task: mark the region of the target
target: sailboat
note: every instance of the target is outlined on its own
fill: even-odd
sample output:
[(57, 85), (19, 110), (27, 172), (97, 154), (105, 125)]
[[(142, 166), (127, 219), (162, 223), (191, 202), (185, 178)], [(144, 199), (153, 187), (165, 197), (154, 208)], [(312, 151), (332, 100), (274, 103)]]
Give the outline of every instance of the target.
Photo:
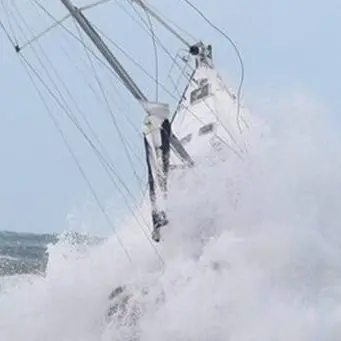
[[(86, 34), (106, 62), (107, 66), (124, 86), (128, 94), (141, 105), (145, 113), (142, 134), (145, 155), (144, 156), (147, 171), (148, 193), (145, 198), (148, 202), (150, 222), (152, 232), (151, 237), (155, 242), (160, 242), (162, 235), (162, 228), (170, 223), (167, 211), (167, 201), (168, 193), (179, 177), (179, 173), (195, 167), (200, 160), (210, 155), (217, 155), (224, 149), (242, 159), (247, 151), (247, 136), (249, 129), (249, 119), (246, 111), (240, 105), (240, 88), (236, 94), (225, 84), (221, 76), (215, 68), (213, 47), (205, 42), (199, 41), (190, 42), (145, 1), (137, 0), (127, 2), (140, 8), (148, 15), (148, 20), (152, 19), (167, 30), (175, 37), (187, 53), (187, 59), (182, 58), (190, 68), (190, 73), (184, 73), (186, 82), (174, 112), (170, 112), (170, 105), (161, 101), (151, 101), (114, 54), (105, 42), (102, 36), (91, 23), (84, 13), (89, 9), (110, 0), (103, 0), (93, 4), (81, 7), (75, 6), (71, 0), (60, 0), (62, 5), (67, 9), (68, 13), (62, 20), (56, 20), (53, 25), (37, 35), (25, 44), (21, 45), (14, 41), (2, 21), (1, 26), (15, 47), (16, 52), (20, 53), (25, 45), (33, 43), (68, 18), (73, 18), (79, 30)], [(198, 11), (192, 3), (186, 1), (190, 6)]]
[[(172, 223), (167, 211), (168, 196), (172, 189), (180, 180), (182, 174), (194, 169), (206, 158), (218, 159), (228, 165), (228, 155), (243, 159), (249, 149), (247, 144), (250, 128), (250, 118), (246, 109), (242, 108), (240, 101), (240, 88), (235, 93), (225, 83), (214, 64), (214, 50), (212, 46), (202, 41), (189, 41), (146, 2), (141, 0), (127, 1), (140, 8), (151, 18), (166, 29), (178, 41), (186, 56), (179, 57), (186, 67), (180, 70), (185, 82), (174, 111), (171, 112), (169, 103), (150, 100), (104, 41), (102, 34), (98, 32), (84, 13), (93, 7), (110, 0), (103, 0), (91, 5), (80, 7), (75, 6), (71, 0), (59, 0), (69, 13), (60, 20), (53, 18), (54, 24), (21, 45), (11, 37), (11, 30), (1, 21), (1, 25), (16, 51), (20, 53), (24, 47), (32, 44), (71, 17), (96, 48), (105, 61), (107, 70), (113, 72), (119, 82), (124, 85), (126, 91), (143, 109), (145, 113), (141, 135), (144, 148), (144, 160), (147, 171), (147, 193), (144, 193), (142, 204), (136, 209), (147, 208), (152, 240), (157, 243), (161, 242), (163, 228)], [(111, 293), (109, 299), (113, 302), (107, 316), (115, 315), (119, 309), (124, 310), (126, 299), (124, 287), (120, 286)], [(69, 114), (59, 96), (49, 90), (41, 76), (24, 60), (24, 65), (40, 81), (57, 104), (79, 129), (78, 122)], [(97, 154), (105, 167), (114, 173), (113, 169), (95, 146), (93, 141), (81, 130), (84, 137)], [(70, 151), (83, 176), (87, 179), (71, 149)], [(95, 191), (91, 190), (100, 205)], [(55, 124), (60, 132), (60, 127)], [(190, 71), (184, 71), (187, 67)]]

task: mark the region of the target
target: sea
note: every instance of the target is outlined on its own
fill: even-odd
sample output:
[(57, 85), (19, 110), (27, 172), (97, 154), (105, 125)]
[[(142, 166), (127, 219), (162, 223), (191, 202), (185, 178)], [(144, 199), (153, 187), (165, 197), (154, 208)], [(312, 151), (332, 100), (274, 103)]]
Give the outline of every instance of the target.
[(46, 234), (20, 233), (7, 231), (4, 231), (0, 233), (0, 276), (32, 274), (42, 274), (45, 272), (48, 258), (47, 251), (47, 246), (50, 244), (55, 244), (58, 240), (58, 235)]
[(7, 341), (238, 341), (341, 341), (341, 137), (334, 124), (329, 122), (320, 105), (299, 98), (285, 106), (271, 110), (269, 129), (253, 140), (246, 159), (233, 158), (203, 162), (179, 178), (179, 185), (169, 192), (168, 209), (170, 223), (162, 232), (162, 238), (159, 244), (151, 242), (139, 209), (107, 238), (100, 239), (88, 234), (63, 233), (59, 235), (40, 235), (5, 232), (0, 233), (1, 266), (0, 287), (0, 341)]
[(72, 231), (68, 231), (58, 234), (48, 234), (24, 233), (9, 231), (0, 231), (0, 277), (7, 277), (13, 275), (37, 275), (44, 276), (47, 267), (48, 259), (48, 248), (54, 246), (58, 243), (67, 240), (68, 245), (81, 245), (86, 246), (98, 244), (105, 239), (103, 238), (92, 236), (86, 233), (81, 233)]

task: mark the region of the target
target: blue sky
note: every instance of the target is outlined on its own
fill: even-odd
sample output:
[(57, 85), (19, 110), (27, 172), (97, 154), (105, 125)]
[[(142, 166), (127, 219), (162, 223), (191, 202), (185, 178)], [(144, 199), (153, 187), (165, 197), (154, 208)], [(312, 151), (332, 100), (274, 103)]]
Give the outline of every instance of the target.
[[(0, 124), (0, 229), (7, 230), (42, 232), (61, 231), (70, 225), (70, 221), (65, 218), (71, 215), (76, 228), (83, 222), (90, 231), (103, 233), (107, 227), (94, 202), (85, 183), (35, 92), (19, 60), (1, 30), (0, 37), (0, 105), (1, 109)], [(261, 93), (265, 96), (275, 90), (284, 93), (296, 87), (304, 88), (315, 97), (328, 104), (336, 125), (340, 124), (339, 116), (341, 105), (340, 64), (341, 42), (339, 38), (341, 7), (339, 0), (320, 2), (301, 0), (253, 1), (249, 0), (229, 1), (216, 0), (206, 1), (194, 1), (216, 25), (224, 29), (237, 43), (242, 53), (246, 71), (244, 98), (251, 105), (256, 94)], [(103, 109), (91, 101), (81, 90), (84, 84), (81, 78), (71, 76), (72, 67), (63, 56), (57, 43), (61, 31), (57, 29), (49, 37), (41, 42), (60, 69), (64, 80), (74, 89), (78, 100), (87, 109), (91, 121), (101, 136), (125, 179), (133, 183), (133, 174), (128, 169), (129, 165), (117, 143), (114, 130), (102, 113)], [(216, 64), (231, 87), (237, 87), (239, 73), (238, 63), (229, 44), (179, 0), (152, 0), (153, 4), (197, 37), (213, 44)], [(152, 72), (154, 64), (150, 38), (141, 38), (135, 25), (116, 8), (117, 12), (109, 12), (103, 5), (88, 14), (119, 44), (125, 48)], [(62, 124), (72, 145), (103, 201), (115, 217), (120, 215), (121, 201), (87, 146), (65, 119)], [(122, 56), (119, 57), (150, 96), (153, 96), (153, 84)], [(121, 91), (126, 100), (132, 102), (129, 114), (138, 128), (142, 118), (140, 110), (126, 94)], [(181, 46), (158, 26), (156, 32), (173, 52)], [(46, 25), (48, 21), (39, 22), (38, 18), (26, 5), (22, 9), (28, 20), (37, 25), (37, 29)], [(120, 118), (123, 128), (139, 152), (139, 137)], [(56, 16), (61, 16), (65, 10), (57, 0), (53, 9)], [(75, 48), (71, 57), (76, 58), (83, 50)]]

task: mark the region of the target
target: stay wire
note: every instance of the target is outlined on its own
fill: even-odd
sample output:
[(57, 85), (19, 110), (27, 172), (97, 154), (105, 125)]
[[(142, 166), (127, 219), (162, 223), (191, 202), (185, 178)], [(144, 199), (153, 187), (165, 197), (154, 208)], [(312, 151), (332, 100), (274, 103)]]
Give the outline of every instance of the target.
[[(228, 142), (224, 140), (221, 141), (226, 145), (237, 155), (242, 158), (241, 154), (243, 154), (242, 148), (239, 146), (229, 130), (216, 114), (212, 108), (208, 104), (204, 99), (205, 106), (215, 115), (217, 119), (229, 136), (232, 141), (236, 146), (238, 150), (236, 150), (231, 146), (230, 146)], [(137, 14), (138, 14), (143, 23), (148, 27), (147, 23), (146, 23), (136, 10), (134, 6), (132, 6)], [(241, 130), (238, 118), (239, 107), (238, 105), (237, 112), (237, 122), (239, 130)], [(188, 107), (186, 108), (192, 115), (192, 116), (198, 120), (198, 118)], [(190, 82), (193, 81), (193, 74), (189, 79), (187, 79), (189, 83)], [(172, 59), (174, 64), (177, 64), (175, 58), (171, 56), (171, 60)], [(181, 72), (183, 72), (183, 69), (178, 66)], [(175, 98), (173, 94), (172, 96), (174, 98)], [(132, 19), (136, 21), (134, 18)], [(187, 78), (186, 76), (184, 77)]]
[(10, 34), (1, 20), (0, 21), (0, 26), (4, 32), (8, 40), (10, 41), (11, 45), (13, 45), (15, 48), (16, 44), (14, 40), (13, 40)]
[(113, 224), (110, 218), (104, 208), (95, 190), (90, 181), (85, 173), (70, 145), (67, 140), (65, 135), (51, 111), (39, 89), (34, 80), (31, 73), (32, 71), (36, 76), (38, 75), (34, 69), (22, 54), (20, 54), (24, 66), (29, 76), (32, 83), (44, 105), (46, 110), (48, 114), (52, 120), (58, 132), (62, 138), (69, 152), (77, 167), (83, 178), (90, 190), (104, 216), (108, 223), (113, 229), (115, 233), (117, 239), (122, 249), (123, 250), (132, 266), (134, 266), (134, 263), (127, 249), (124, 245), (123, 241), (115, 226)]
[[(118, 181), (120, 182), (127, 192), (132, 199), (135, 204), (135, 208), (140, 211), (136, 199), (133, 195), (129, 189), (114, 169), (112, 164), (108, 163), (108, 162), (93, 144), (89, 138), (81, 131), (84, 136), (100, 160), (106, 171), (109, 177), (118, 191), (120, 192), (129, 209), (131, 213), (135, 218), (143, 233), (149, 242), (163, 265), (164, 265), (164, 260), (159, 252), (148, 236), (139, 220), (134, 211), (131, 207), (127, 199), (108, 171), (110, 169), (113, 173)], [(105, 94), (102, 86), (98, 78), (96, 70), (94, 69), (98, 84), (103, 93), (105, 100), (111, 111), (111, 107)], [(141, 189), (142, 195), (145, 191), (142, 187), (142, 181), (137, 177)], [(143, 216), (142, 212), (140, 212), (139, 212), (144, 223), (148, 226), (148, 224)], [(82, 38), (79, 39), (84, 47), (86, 47), (85, 43)], [(94, 67), (89, 54), (88, 53), (88, 57), (93, 67)], [(116, 123), (115, 125), (120, 135), (120, 131)], [(121, 137), (122, 144), (125, 146), (122, 135)], [(62, 107), (60, 103), (59, 104), (65, 112), (65, 108)], [(130, 155), (126, 149), (127, 154), (130, 158)], [(89, 52), (86, 48), (85, 52)], [(79, 29), (77, 34), (80, 34)], [(78, 127), (79, 131), (82, 129)], [(77, 24), (76, 26), (77, 30), (78, 28)], [(114, 116), (112, 112), (111, 112), (112, 116)], [(78, 125), (74, 122), (76, 126)], [(135, 171), (136, 177), (137, 175)]]
[[(60, 21), (59, 25), (72, 37), (89, 51), (93, 57), (101, 63), (113, 76), (119, 82), (123, 85), (122, 81), (110, 67), (107, 63), (106, 63), (90, 48), (86, 45), (69, 29), (62, 23)], [(119, 46), (109, 37), (99, 30), (99, 28), (94, 25), (98, 32), (104, 37), (116, 48), (135, 65), (149, 78), (155, 82), (155, 78), (139, 63)], [(58, 20), (36, 0), (32, 0), (55, 22), (58, 22)], [(159, 81), (159, 85), (172, 99), (178, 100), (170, 90)], [(158, 43), (170, 57), (179, 68), (181, 71), (181, 66), (179, 66), (176, 60), (172, 57), (167, 49), (163, 46), (161, 42), (157, 39)], [(117, 3), (122, 7), (124, 6)]]
[[(145, 31), (149, 34), (150, 34), (150, 32), (148, 24), (145, 20), (137, 10), (131, 3), (130, 1), (129, 1), (132, 8), (142, 22), (142, 23), (137, 20), (125, 7), (116, 0), (117, 5), (138, 25)], [(174, 57), (171, 53), (164, 45), (158, 37), (154, 29), (154, 38), (156, 42), (159, 46), (170, 59), (178, 68), (180, 71), (182, 68)], [(168, 94), (171, 94), (171, 90), (170, 92), (161, 82), (158, 82), (160, 87)], [(122, 50), (117, 45), (110, 40), (110, 38), (101, 33), (104, 37), (114, 45), (117, 49)], [(142, 70), (146, 75), (154, 81), (156, 79), (151, 77), (146, 70)], [(138, 62), (133, 61), (138, 67), (142, 69), (142, 66), (137, 63)], [(127, 54), (123, 51), (120, 51), (125, 55)], [(130, 59), (131, 61), (131, 59), (130, 55), (126, 57)]]
[(4, 27), (3, 28), (7, 37), (11, 42), (11, 44), (16, 45), (18, 44), (18, 40), (16, 36), (15, 32), (12, 25), (11, 15), (11, 11), (7, 9), (4, 3), (4, 0), (1, 0), (1, 4), (6, 15), (7, 16), (8, 26), (13, 38), (11, 38), (10, 33), (5, 30), (4, 28), (5, 28), (4, 24), (1, 23), (1, 21), (0, 21), (0, 25)]
[[(106, 67), (113, 76), (120, 82), (122, 82), (121, 81), (109, 66), (97, 56), (97, 54), (88, 47), (84, 42), (65, 26), (62, 22), (57, 20), (51, 13), (36, 0), (33, 0), (36, 5), (46, 14), (58, 25), (59, 25), (72, 37), (83, 46), (86, 51), (87, 51), (97, 60), (105, 67)], [(136, 126), (132, 128), (136, 129)]]
[[(143, 73), (151, 79), (155, 81), (155, 78), (141, 65), (109, 37), (97, 27), (93, 25), (95, 29), (126, 57), (134, 64), (143, 71)], [(122, 83), (121, 79), (117, 76), (111, 68), (100, 58), (87, 46), (69, 29), (62, 23), (59, 25), (67, 32), (77, 41), (87, 49), (104, 67), (108, 69), (111, 74), (121, 83)], [(174, 96), (173, 92), (167, 89), (163, 84), (159, 82), (160, 87), (173, 99), (178, 100), (177, 96)], [(48, 16), (56, 22), (57, 19), (39, 3), (35, 0), (33, 0)], [(193, 115), (193, 117), (200, 121), (200, 120), (197, 116), (188, 106), (184, 106), (185, 109)], [(158, 43), (163, 46), (159, 40), (158, 38)], [(168, 50), (164, 48), (167, 53), (169, 54)], [(118, 3), (122, 8), (123, 6), (116, 1)], [(173, 61), (177, 64), (178, 66), (177, 61)], [(180, 66), (177, 67), (181, 68)]]
[[(216, 117), (219, 122), (227, 133), (231, 139), (236, 145), (237, 149), (243, 154), (242, 149), (238, 146), (236, 141), (229, 130), (228, 129), (214, 112), (212, 108), (207, 104), (206, 100), (204, 100), (205, 105)], [(227, 143), (229, 142), (223, 140), (223, 143), (229, 147), (238, 157), (242, 157), (240, 153), (231, 146)], [(192, 116), (198, 120), (198, 118), (188, 107), (186, 108), (192, 115)], [(144, 24), (147, 26), (146, 22), (141, 17), (138, 12), (137, 13)], [(172, 59), (175, 64), (177, 64), (176, 60), (173, 59), (175, 58), (171, 56)], [(191, 82), (193, 79), (193, 75), (188, 81)], [(135, 6), (131, 6), (134, 8), (135, 12), (136, 12)], [(109, 41), (110, 41), (110, 38), (106, 37)], [(175, 98), (173, 94), (171, 97)], [(237, 120), (237, 124), (238, 122), (239, 123), (238, 119)], [(238, 128), (239, 128), (239, 124), (238, 123)], [(101, 34), (105, 36), (103, 33)], [(112, 42), (114, 45), (116, 44)], [(238, 118), (238, 114), (237, 112), (237, 116)]]
[[(110, 67), (98, 57), (95, 52), (92, 51), (88, 46), (63, 24), (60, 21), (59, 25), (77, 41), (84, 47), (84, 49), (88, 51), (94, 57), (107, 69), (108, 69), (111, 74), (119, 81), (121, 81), (120, 80)], [(54, 22), (58, 22), (56, 18), (40, 4), (37, 0), (33, 0), (40, 9), (51, 18)], [(118, 176), (118, 180), (124, 185), (121, 180), (120, 180)], [(113, 165), (110, 165), (111, 170), (112, 169)], [(125, 190), (129, 191), (126, 187)], [(130, 194), (132, 193), (127, 193)]]
[[(113, 168), (114, 166), (107, 161), (88, 138), (86, 138), (89, 143), (97, 156), (104, 167), (107, 174), (117, 190), (119, 191), (122, 196), (124, 201), (132, 214), (147, 240), (148, 240), (162, 264), (164, 264), (164, 260), (159, 252), (151, 241), (139, 220), (139, 219), (133, 209), (130, 205), (126, 196), (117, 184), (115, 180), (112, 176), (108, 171), (109, 170), (114, 174), (115, 178), (119, 181), (133, 201), (135, 208), (139, 211), (142, 220), (144, 224), (148, 226), (148, 224), (144, 218), (142, 212), (140, 212), (136, 199), (124, 182), (120, 177), (115, 169)], [(110, 109), (111, 109), (110, 105), (106, 97), (105, 93), (102, 93)], [(141, 180), (138, 178), (142, 193), (143, 195), (144, 190), (142, 189)], [(104, 90), (99, 80), (99, 86), (103, 92)], [(118, 127), (116, 123), (116, 129), (117, 127), (119, 134), (120, 132)], [(88, 56), (91, 62), (92, 62), (90, 56)], [(96, 69), (94, 71), (97, 77)], [(121, 142), (124, 144), (124, 141)]]
[[(159, 64), (158, 51), (156, 41), (156, 36), (150, 14), (149, 13), (142, 4), (142, 8), (146, 16), (147, 20), (147, 21), (146, 25), (150, 33), (152, 41), (154, 54), (155, 68), (155, 101), (158, 102), (159, 94)], [(144, 21), (136, 9), (131, 1), (129, 1), (129, 4), (132, 9), (137, 13), (143, 22), (145, 22)]]
[[(81, 76), (83, 77), (84, 81), (97, 99), (104, 107), (105, 110), (105, 105), (104, 101), (100, 97), (94, 87), (85, 76), (84, 73), (79, 66), (73, 59), (68, 51), (60, 43), (60, 48), (66, 56), (78, 71)], [(134, 130), (139, 137), (140, 134), (136, 127), (130, 120), (127, 116), (124, 109), (120, 108), (125, 115), (126, 120), (131, 126)], [(109, 158), (107, 151), (99, 139), (93, 131), (94, 137), (106, 155), (107, 158)], [(136, 145), (130, 147), (132, 151), (140, 163), (140, 164), (144, 166), (144, 163), (140, 157), (134, 152), (134, 148), (137, 148)], [(112, 82), (112, 88), (122, 101), (124, 100), (120, 96), (119, 92), (116, 88), (116, 84)], [(78, 105), (73, 98), (72, 100), (77, 107), (77, 112), (81, 111)], [(83, 46), (85, 51), (87, 51), (90, 55), (90, 52)], [(88, 128), (91, 130), (94, 130), (87, 124)], [(120, 107), (119, 103), (114, 103), (119, 107)], [(66, 38), (65, 40), (67, 43), (68, 41)], [(85, 115), (81, 113), (82, 116), (86, 116)], [(112, 77), (109, 78), (112, 80)]]
[[(20, 53), (21, 58), (20, 60), (28, 74), (30, 78), (33, 83), (34, 88), (38, 91), (38, 94), (42, 101), (49, 115), (62, 138), (71, 156), (90, 190), (98, 205), (109, 225), (113, 230), (116, 236), (119, 243), (131, 264), (134, 265), (131, 257), (115, 227), (107, 213), (104, 208), (95, 190), (81, 165), (67, 140), (65, 135), (51, 111), (33, 78), (31, 72), (36, 76), (46, 89), (48, 93), (52, 96), (67, 115), (76, 126), (88, 142), (97, 150), (89, 138), (80, 126), (79, 123), (73, 115), (72, 116), (68, 113), (68, 109), (61, 103), (56, 95), (52, 91), (34, 68), (28, 61), (24, 56), (24, 55)], [(32, 47), (34, 53), (38, 59), (46, 73), (47, 71), (34, 48)], [(21, 27), (17, 21), (17, 25), (24, 35), (26, 35)], [(65, 100), (60, 92), (59, 94), (64, 102)], [(17, 8), (16, 9), (20, 18), (21, 15)], [(51, 76), (47, 73), (48, 79)], [(16, 44), (12, 46), (16, 49)], [(24, 22), (25, 26), (26, 26), (25, 20)]]
[[(60, 81), (66, 92), (75, 106), (77, 110), (78, 113), (80, 114), (94, 139), (98, 144), (104, 154), (108, 157), (108, 153), (97, 135), (91, 126), (86, 116), (82, 110), (81, 109), (71, 92), (68, 88), (65, 83), (56, 70), (53, 64), (50, 60), (46, 55), (42, 48), (41, 49), (50, 66), (53, 70), (58, 80)], [(87, 83), (88, 87), (95, 93), (96, 93), (91, 86)], [(65, 52), (64, 48), (60, 45), (61, 51), (62, 49), (65, 54)], [(55, 25), (59, 25), (59, 23), (55, 23)]]
[[(124, 139), (120, 130), (117, 123), (114, 113), (113, 113), (109, 102), (106, 95), (102, 84), (97, 73), (95, 66), (87, 49), (85, 51), (98, 86), (100, 89), (103, 97), (106, 103), (112, 119), (118, 133), (120, 137), (121, 141), (125, 148), (126, 154), (129, 160), (134, 171), (134, 175), (138, 181), (142, 194), (146, 191), (142, 187), (142, 181), (138, 176), (134, 167), (125, 143)], [(153, 249), (156, 254), (163, 265), (165, 264), (164, 260), (162, 256), (156, 247), (151, 241), (145, 230), (137, 217), (134, 211), (131, 210), (132, 215), (134, 216), (142, 232)], [(80, 39), (85, 45), (84, 39), (76, 23), (75, 22), (76, 29)], [(148, 225), (144, 218), (142, 213), (139, 208), (137, 203), (135, 207), (139, 212), (142, 219), (146, 225)], [(129, 207), (128, 203), (126, 202), (128, 206)]]
[[(118, 134), (126, 154), (128, 160), (133, 171), (134, 177), (135, 177), (140, 188), (141, 192), (143, 192), (143, 189), (141, 184), (142, 182), (141, 178), (138, 176), (129, 151), (128, 146), (122, 133), (118, 125), (117, 121), (110, 104), (108, 99), (105, 93), (104, 88), (100, 80), (92, 60), (90, 55), (86, 49), (85, 48), (85, 52), (88, 59), (97, 84), (101, 92), (106, 105), (113, 124)], [(80, 39), (84, 42), (84, 43), (83, 47), (85, 44), (84, 40), (77, 24), (75, 22), (76, 29)]]
[(155, 96), (156, 102), (158, 102), (159, 96), (159, 68), (158, 51), (155, 37), (156, 37), (153, 25), (150, 14), (144, 9), (148, 22), (152, 38), (153, 47), (154, 51), (155, 65)]
[[(198, 39), (191, 34), (191, 33), (187, 31), (182, 27), (180, 26), (175, 22), (166, 16), (154, 6), (149, 3), (148, 2), (148, 7), (154, 11), (157, 15), (165, 21), (172, 25), (179, 31), (180, 31), (190, 39), (193, 41), (197, 41), (200, 39)], [(143, 2), (147, 3), (146, 1)]]

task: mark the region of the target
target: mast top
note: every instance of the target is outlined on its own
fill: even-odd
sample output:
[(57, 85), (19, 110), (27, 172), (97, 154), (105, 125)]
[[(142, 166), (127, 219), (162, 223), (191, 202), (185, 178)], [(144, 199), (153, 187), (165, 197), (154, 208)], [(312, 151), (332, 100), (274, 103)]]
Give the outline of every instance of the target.
[(139, 5), (143, 10), (147, 12), (178, 39), (185, 45), (189, 48), (189, 53), (195, 57), (196, 63), (196, 68), (200, 67), (204, 65), (208, 66), (212, 68), (213, 67), (212, 56), (212, 46), (210, 45), (207, 46), (201, 41), (193, 45), (191, 44), (162, 18), (153, 10), (142, 0), (130, 0), (131, 2)]
[(194, 56), (195, 58), (195, 67), (198, 68), (203, 66), (207, 66), (211, 68), (213, 68), (212, 50), (212, 46), (207, 44), (207, 46), (202, 42), (200, 42), (196, 44), (191, 46), (189, 50), (190, 54)]

